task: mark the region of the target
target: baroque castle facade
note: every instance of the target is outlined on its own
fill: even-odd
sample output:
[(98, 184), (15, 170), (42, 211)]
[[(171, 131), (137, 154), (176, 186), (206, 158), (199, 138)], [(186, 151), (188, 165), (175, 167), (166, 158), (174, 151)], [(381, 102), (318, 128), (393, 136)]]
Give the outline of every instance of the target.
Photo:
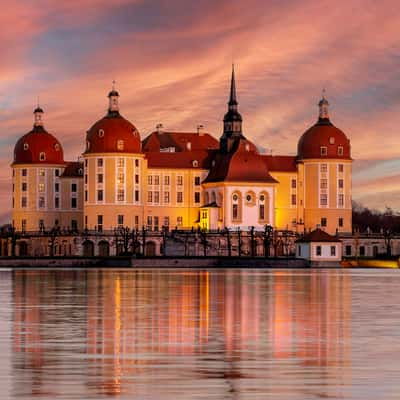
[(260, 153), (255, 144), (248, 140), (242, 126), (242, 117), (238, 110), (234, 70), (232, 72), (228, 110), (223, 119), (223, 133), (219, 141), (199, 126), (196, 132), (166, 132), (161, 125), (143, 140), (135, 126), (120, 114), (119, 93), (113, 88), (109, 95), (108, 113), (87, 131), (85, 149), (80, 162), (64, 161), (62, 144), (44, 128), (42, 107), (34, 109), (34, 125), (31, 131), (19, 139), (15, 146), (12, 168), (13, 180), (13, 226), (16, 232), (45, 232), (55, 227), (72, 232), (112, 232), (117, 227), (123, 226), (151, 231), (159, 231), (163, 228), (185, 230), (199, 229), (209, 231), (226, 229), (263, 230), (267, 224), (278, 230), (297, 232), (309, 231), (319, 226), (328, 233), (351, 233), (351, 189), (352, 163), (349, 138), (331, 123), (328, 111), (329, 104), (324, 95), (319, 104), (319, 115), (316, 123), (304, 132), (298, 143), (296, 156), (274, 156)]

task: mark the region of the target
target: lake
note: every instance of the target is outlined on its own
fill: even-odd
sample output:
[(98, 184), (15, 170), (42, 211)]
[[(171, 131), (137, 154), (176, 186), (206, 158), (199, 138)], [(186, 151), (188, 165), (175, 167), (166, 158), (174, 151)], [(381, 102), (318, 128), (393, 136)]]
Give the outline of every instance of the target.
[(400, 399), (400, 270), (241, 270), (237, 269), (223, 270), (104, 270), (13, 270), (0, 272), (0, 352), (2, 359), (0, 365), (1, 399), (174, 399), (286, 399), (359, 399), (365, 400)]

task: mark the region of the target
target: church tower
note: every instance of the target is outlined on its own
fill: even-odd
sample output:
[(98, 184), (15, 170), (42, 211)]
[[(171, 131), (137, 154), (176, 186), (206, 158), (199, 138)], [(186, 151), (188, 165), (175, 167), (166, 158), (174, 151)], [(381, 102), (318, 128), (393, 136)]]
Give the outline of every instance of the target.
[(228, 153), (232, 148), (233, 143), (239, 138), (243, 138), (242, 127), (242, 117), (238, 111), (238, 104), (236, 95), (236, 91), (235, 76), (234, 66), (232, 64), (232, 73), (231, 80), (230, 95), (228, 103), (228, 111), (224, 117), (224, 130), (223, 134), (220, 139), (220, 149), (222, 153)]

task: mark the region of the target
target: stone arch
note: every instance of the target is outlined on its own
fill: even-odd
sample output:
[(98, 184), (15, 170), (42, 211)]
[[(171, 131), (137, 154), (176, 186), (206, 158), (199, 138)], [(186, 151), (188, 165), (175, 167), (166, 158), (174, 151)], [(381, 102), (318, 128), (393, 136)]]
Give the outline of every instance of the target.
[(156, 254), (156, 243), (153, 241), (148, 241), (150, 242), (146, 242), (145, 249), (145, 256), (155, 256)]
[(83, 256), (86, 257), (93, 257), (94, 255), (94, 245), (93, 241), (89, 240), (85, 240), (82, 245), (83, 247)]
[(21, 241), (18, 243), (19, 251), (19, 256), (28, 256), (28, 243), (25, 241)]
[(110, 246), (108, 241), (104, 240), (103, 240), (98, 243), (98, 253), (100, 257), (108, 257), (110, 254)]

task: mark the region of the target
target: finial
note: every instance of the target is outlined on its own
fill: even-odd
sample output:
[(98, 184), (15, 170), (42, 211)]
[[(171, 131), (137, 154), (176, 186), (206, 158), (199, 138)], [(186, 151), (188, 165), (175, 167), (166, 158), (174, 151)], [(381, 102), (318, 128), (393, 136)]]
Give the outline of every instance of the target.
[(34, 110), (34, 127), (43, 126), (43, 110), (40, 106), (39, 96), (37, 96), (37, 105), (35, 109)]
[(319, 120), (329, 120), (329, 111), (328, 113), (329, 104), (328, 100), (326, 98), (326, 90), (327, 89), (323, 88), (322, 93), (322, 97), (318, 104), (319, 108)]
[(119, 106), (118, 101), (119, 93), (116, 91), (115, 86), (116, 82), (114, 79), (112, 82), (112, 89), (108, 95), (109, 101), (109, 110), (108, 108), (109, 114), (114, 114), (117, 116), (119, 112)]
[(112, 82), (112, 91), (115, 91), (115, 86), (116, 82), (114, 79)]

